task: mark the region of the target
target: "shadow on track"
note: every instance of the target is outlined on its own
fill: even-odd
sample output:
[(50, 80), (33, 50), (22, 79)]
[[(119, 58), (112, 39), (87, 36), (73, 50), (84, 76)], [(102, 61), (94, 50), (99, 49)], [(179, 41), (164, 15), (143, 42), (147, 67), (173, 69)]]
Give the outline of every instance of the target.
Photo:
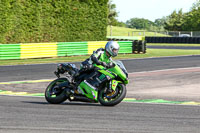
[(50, 104), (48, 102), (41, 102), (27, 101), (21, 101), (24, 103), (36, 104), (47, 105), (49, 104), (49, 105), (68, 105), (72, 106), (70, 105), (77, 106), (99, 106), (106, 107), (101, 105), (102, 104), (96, 103), (91, 103), (77, 102), (66, 102), (59, 104)]

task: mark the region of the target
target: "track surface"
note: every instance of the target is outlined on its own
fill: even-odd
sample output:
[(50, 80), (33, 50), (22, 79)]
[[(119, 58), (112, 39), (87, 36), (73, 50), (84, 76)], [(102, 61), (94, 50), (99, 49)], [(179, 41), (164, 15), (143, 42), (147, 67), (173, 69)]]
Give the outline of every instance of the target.
[[(126, 103), (124, 102), (114, 107), (103, 107), (98, 104), (78, 103), (65, 103), (61, 105), (55, 105), (47, 104), (44, 98), (38, 97), (37, 98), (31, 97), (0, 96), (0, 132), (14, 132), (12, 133), (20, 132), (25, 133), (29, 132), (33, 133), (42, 132), (104, 132), (116, 132), (123, 133), (121, 132), (150, 133), (170, 133), (174, 132), (187, 133), (191, 132), (198, 133), (200, 130), (200, 106), (176, 105), (155, 104), (133, 103)], [(124, 63), (129, 72), (136, 72), (158, 70), (175, 68), (200, 67), (200, 56), (186, 56), (184, 57), (151, 58), (149, 59), (123, 60)], [(24, 80), (54, 78), (52, 71), (55, 71), (56, 64), (43, 64), (39, 65), (11, 66), (0, 66), (0, 82), (7, 81)]]
[[(150, 71), (155, 70), (159, 70), (175, 68), (200, 67), (200, 55), (195, 55), (197, 56), (190, 56), (176, 57), (156, 58), (139, 59), (131, 60), (122, 60), (125, 65), (129, 73), (133, 72)], [(56, 69), (56, 64), (42, 64), (38, 65), (28, 65), (8, 66), (0, 66), (0, 74), (1, 74), (0, 78), (0, 82), (9, 81), (29, 80), (48, 79), (55, 78), (54, 74), (53, 73)], [(79, 69), (79, 67), (80, 63), (75, 63)]]
[(199, 46), (147, 46), (147, 48), (156, 49), (184, 49), (187, 50), (185, 49), (195, 50), (199, 50), (200, 48)]
[(45, 133), (62, 132), (90, 132), (94, 133), (98, 132), (121, 133), (125, 132), (146, 133), (168, 133), (177, 132), (184, 133), (199, 132), (200, 117), (199, 115), (200, 111), (200, 107), (196, 106), (169, 105), (165, 105), (130, 103), (122, 103), (117, 106), (113, 107), (104, 107), (97, 104), (77, 103), (66, 103), (62, 105), (53, 105), (47, 104), (43, 98), (19, 97), (10, 97), (0, 96), (0, 132), (4, 133), (7, 132), (34, 133), (41, 132)]

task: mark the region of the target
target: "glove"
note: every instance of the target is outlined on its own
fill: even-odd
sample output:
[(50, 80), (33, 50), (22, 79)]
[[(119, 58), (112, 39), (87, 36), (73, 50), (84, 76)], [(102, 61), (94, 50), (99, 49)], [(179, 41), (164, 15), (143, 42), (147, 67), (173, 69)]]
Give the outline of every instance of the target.
[(108, 63), (108, 68), (116, 67), (114, 66), (116, 65), (112, 62), (109, 62), (111, 63)]
[(102, 61), (101, 65), (107, 68), (108, 67), (107, 63), (103, 62)]
[(86, 70), (90, 70), (93, 69), (93, 65), (88, 65), (90, 64), (83, 66), (83, 68), (86, 72)]

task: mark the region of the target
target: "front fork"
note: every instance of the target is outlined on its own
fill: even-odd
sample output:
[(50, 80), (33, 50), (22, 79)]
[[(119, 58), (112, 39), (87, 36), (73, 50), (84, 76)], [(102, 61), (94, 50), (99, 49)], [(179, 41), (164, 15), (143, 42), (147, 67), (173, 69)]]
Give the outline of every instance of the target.
[(111, 90), (115, 91), (118, 84), (118, 81), (116, 80), (111, 80), (109, 83), (109, 89), (113, 89)]
[(108, 88), (106, 92), (108, 93), (112, 93), (116, 91), (116, 88), (118, 84), (118, 81), (116, 80), (111, 80), (110, 79)]
[(117, 97), (118, 91), (117, 86), (119, 82), (116, 80), (110, 80), (108, 89), (107, 90), (105, 96), (106, 98), (111, 99), (115, 97), (116, 95)]

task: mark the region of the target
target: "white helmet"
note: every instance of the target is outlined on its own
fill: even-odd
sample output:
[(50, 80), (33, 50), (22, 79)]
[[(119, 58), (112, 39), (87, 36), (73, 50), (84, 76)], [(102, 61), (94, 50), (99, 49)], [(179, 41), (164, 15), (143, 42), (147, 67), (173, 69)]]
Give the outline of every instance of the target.
[(113, 57), (117, 56), (118, 54), (118, 52), (120, 47), (118, 43), (113, 41), (108, 41), (105, 47), (105, 50)]

